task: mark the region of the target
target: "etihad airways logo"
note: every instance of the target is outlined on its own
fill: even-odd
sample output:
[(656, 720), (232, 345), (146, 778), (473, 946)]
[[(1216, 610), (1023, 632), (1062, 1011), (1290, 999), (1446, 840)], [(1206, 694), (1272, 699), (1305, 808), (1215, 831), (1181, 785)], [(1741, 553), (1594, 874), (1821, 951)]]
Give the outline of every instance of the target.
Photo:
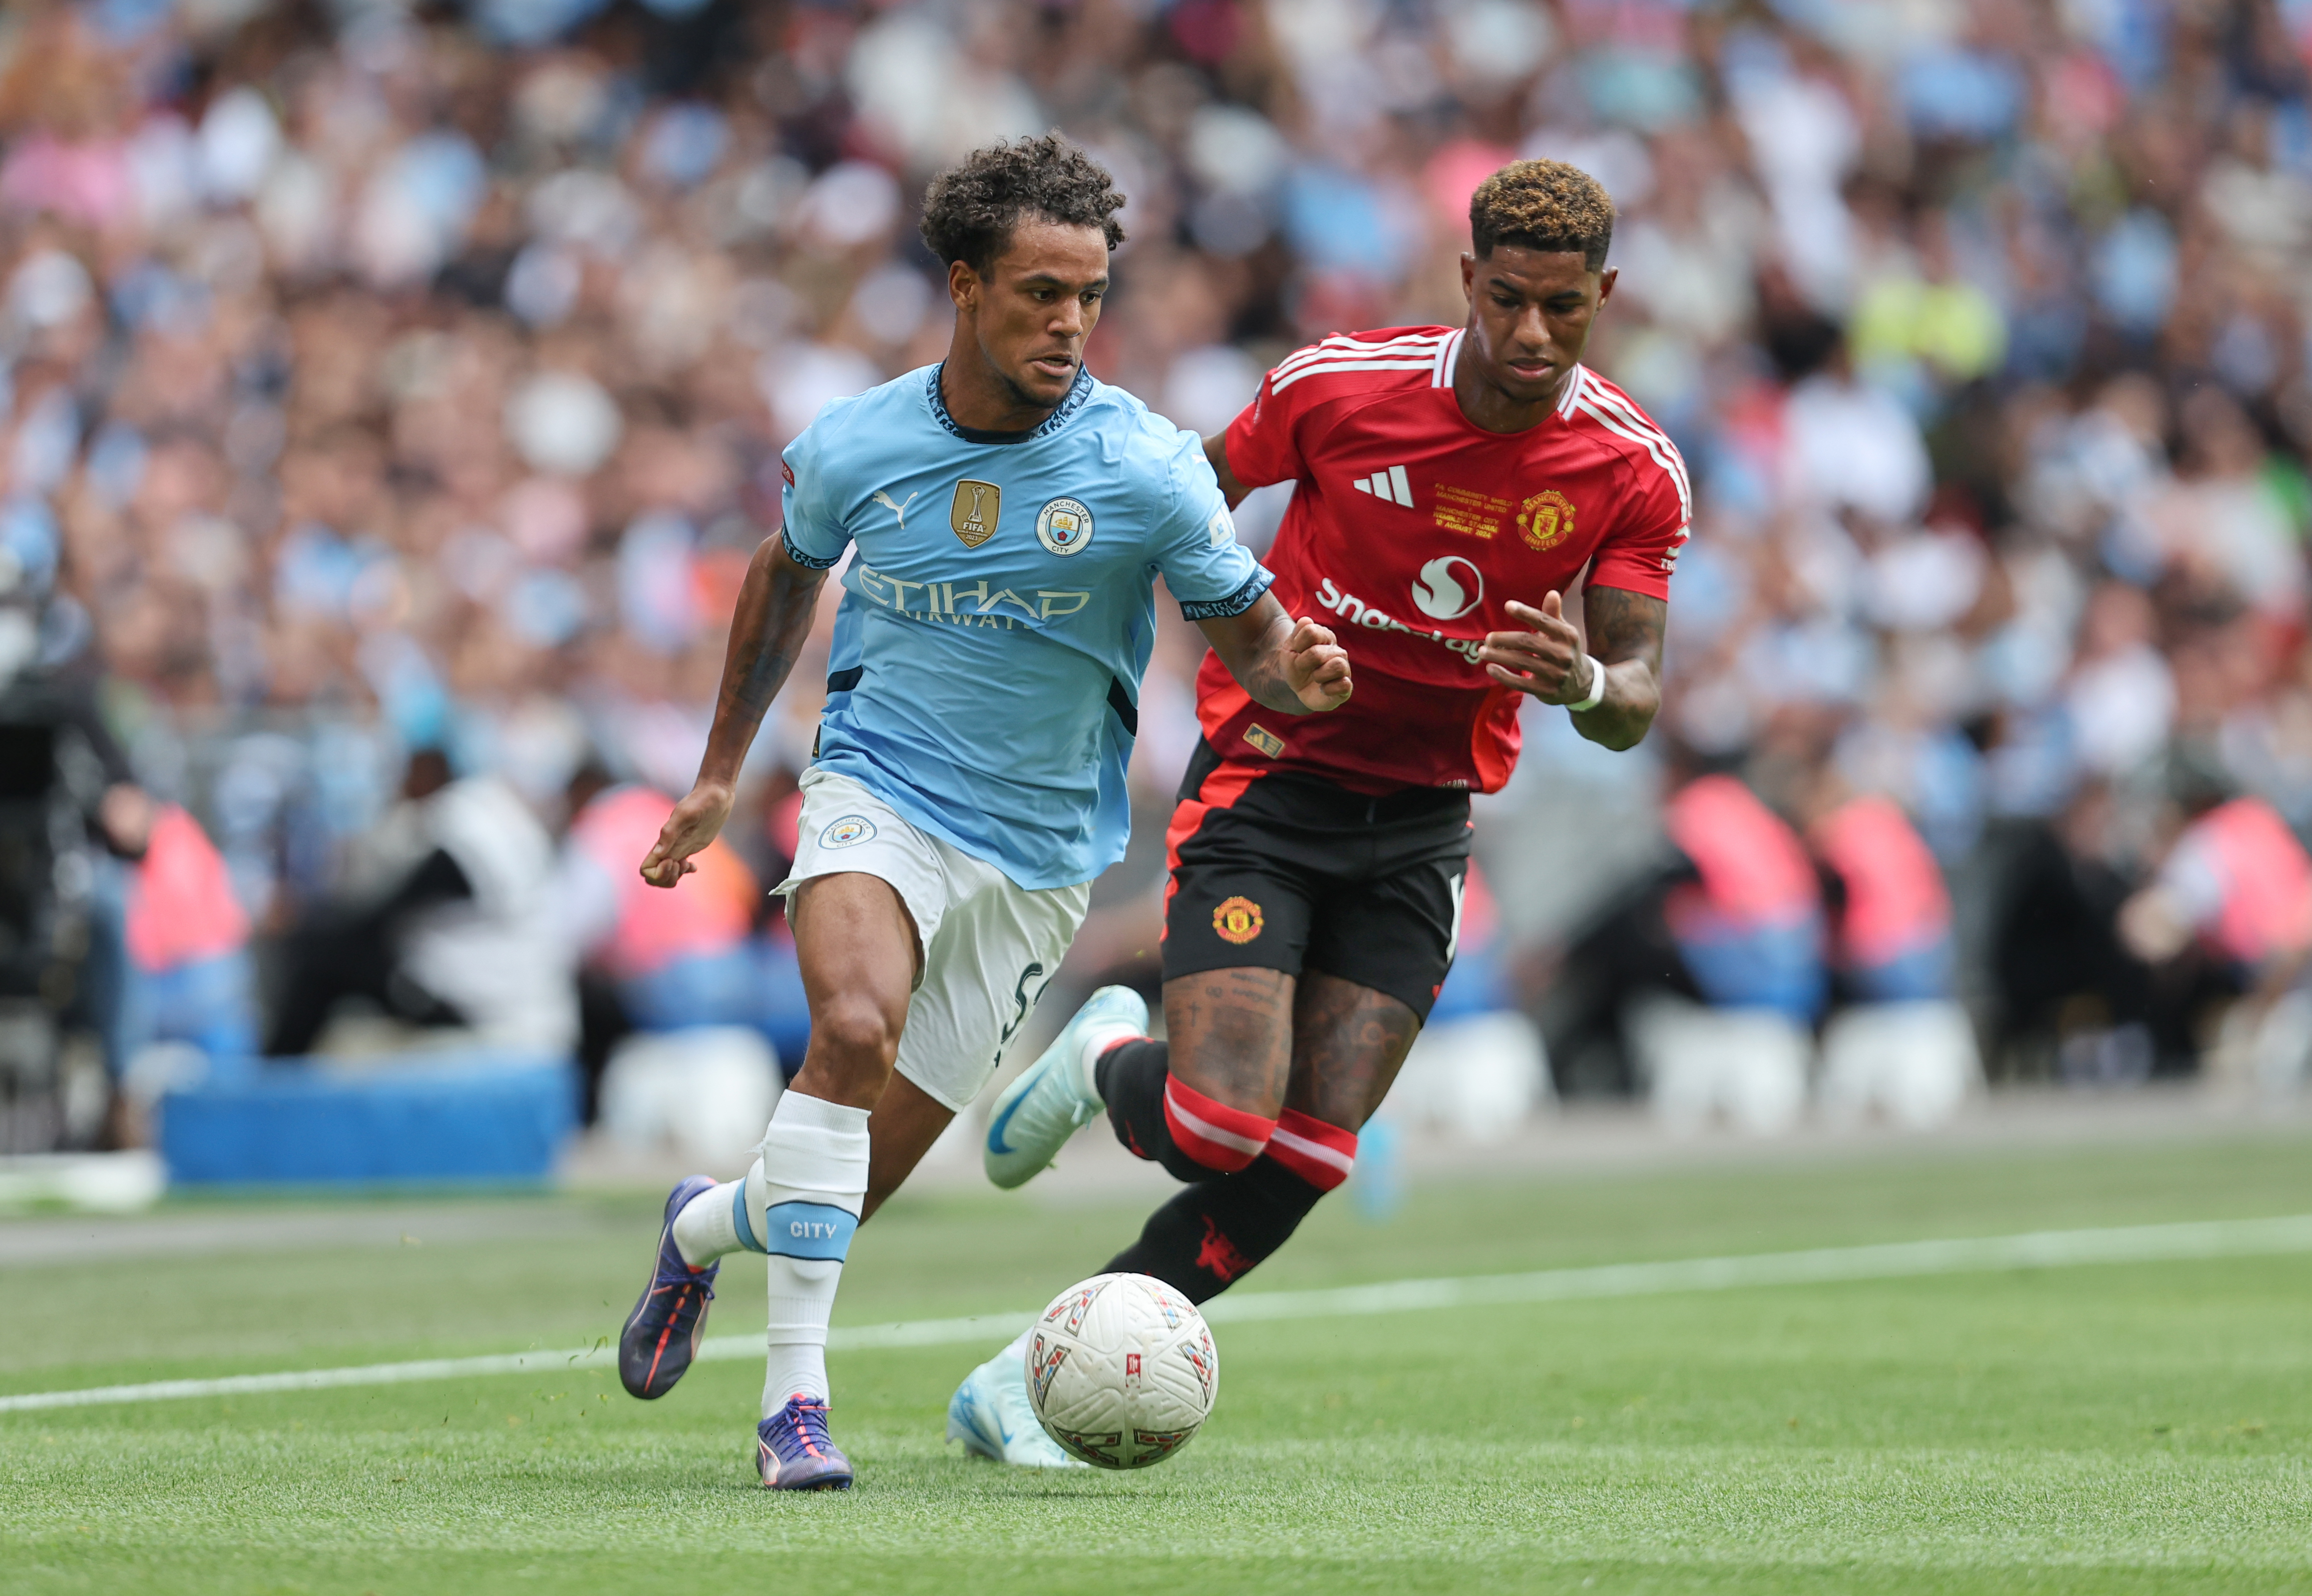
[(1074, 614), (1088, 607), (1091, 592), (1073, 590), (1035, 590), (1026, 597), (1008, 588), (991, 590), (984, 579), (970, 583), (919, 581), (898, 578), (861, 563), (855, 565), (856, 591), (877, 605), (919, 618), (957, 625), (1010, 629), (1022, 623), (1032, 625)]

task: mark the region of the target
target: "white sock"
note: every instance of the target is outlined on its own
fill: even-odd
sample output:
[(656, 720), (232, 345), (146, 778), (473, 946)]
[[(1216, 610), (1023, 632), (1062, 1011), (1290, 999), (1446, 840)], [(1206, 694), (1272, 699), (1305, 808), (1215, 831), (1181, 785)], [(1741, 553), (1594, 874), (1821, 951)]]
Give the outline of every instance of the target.
[[(672, 1237), (684, 1261), (696, 1270), (745, 1246), (738, 1230), (739, 1204), (744, 1200), (745, 1176), (739, 1180), (721, 1183), (696, 1196), (678, 1214), (672, 1224)], [(760, 1176), (759, 1157), (749, 1174)]]
[(791, 1089), (778, 1100), (758, 1164), (744, 1184), (746, 1199), (738, 1206), (759, 1244), (768, 1252), (767, 1361), (762, 1414), (768, 1418), (797, 1394), (826, 1401), (830, 1394), (824, 1360), (828, 1327), (841, 1271), (866, 1193), (869, 1164), (868, 1111), (810, 1097)]
[(1079, 1050), (1077, 1064), (1085, 1095), (1096, 1101), (1103, 1101), (1098, 1084), (1097, 1067), (1099, 1060), (1111, 1048), (1128, 1041), (1147, 1039), (1145, 1031), (1120, 1022), (1090, 1029), (1084, 1037)]

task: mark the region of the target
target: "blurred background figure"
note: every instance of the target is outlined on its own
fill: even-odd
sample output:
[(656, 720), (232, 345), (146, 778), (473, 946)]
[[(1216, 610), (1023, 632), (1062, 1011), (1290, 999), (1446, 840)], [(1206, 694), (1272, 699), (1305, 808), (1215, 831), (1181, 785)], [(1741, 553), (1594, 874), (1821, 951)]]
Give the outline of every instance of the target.
[[(2284, 935), (2239, 943), (2162, 804), (2178, 745), (2291, 836), (2312, 825), (2312, 659), (2306, 601), (2312, 397), (2301, 263), (2312, 236), (2312, 13), (2290, 0), (2216, 4), (1650, 0), (977, 0), (967, 4), (642, 0), (452, 0), (448, 4), (22, 0), (0, 19), (0, 728), (29, 728), (12, 785), (1, 1050), (29, 1141), (136, 1134), (105, 1108), (147, 1041), (228, 1058), (253, 969), (267, 1051), (298, 1057), (411, 1045), (413, 1021), (574, 1050), (607, 1061), (612, 1020), (735, 1001), (682, 983), (758, 960), (766, 1006), (741, 1022), (799, 1058), (804, 1024), (780, 919), (761, 904), (661, 968), (536, 923), (582, 766), (628, 793), (683, 791), (696, 769), (736, 583), (778, 514), (778, 452), (826, 402), (939, 357), (948, 308), (913, 221), (930, 172), (988, 138), (1064, 128), (1117, 171), (1131, 233), (1090, 364), (1186, 428), (1218, 429), (1291, 350), (1340, 328), (1461, 321), (1456, 262), (1475, 183), (1514, 155), (1572, 159), (1614, 195), (1620, 286), (1590, 355), (1674, 434), (1695, 478), (1695, 529), (1674, 584), (1663, 738), (1716, 773), (1687, 785), (1658, 756), (1607, 770), (1535, 712), (1519, 780), (1478, 806), (1476, 848), (1499, 908), (1497, 978), (1455, 980), (1453, 996), (1540, 1024), (1558, 1097), (1643, 1091), (1624, 998), (1662, 991), (1706, 1013), (1773, 1015), (1809, 1090), (1827, 1090), (1830, 1030), (1849, 1008), (1957, 1004), (1987, 1080), (2111, 1087), (2220, 1065), (2229, 1005), (2277, 1015)], [(1131, 778), (1139, 828), (1048, 1007), (1110, 976), (1152, 983), (1168, 802), (1194, 743), (1195, 637), (1162, 608)], [(797, 691), (758, 740), (731, 846), (759, 890), (784, 873), (779, 829), (819, 706)], [(145, 844), (98, 812), (125, 785), (154, 805)], [(1257, 549), (1283, 510), (1271, 492), (1238, 516)], [(1819, 863), (1831, 899), (1798, 913)]]
[[(574, 776), (567, 794), (571, 821), (563, 846), (556, 891), (556, 923), (577, 951), (582, 1022), (580, 1061), (587, 1086), (581, 1118), (594, 1121), (605, 1069), (620, 1067), (626, 1076), (659, 1068), (683, 1072), (702, 1050), (731, 1058), (729, 1073), (775, 1079), (781, 1057), (771, 1041), (785, 1022), (809, 1024), (785, 984), (770, 979), (754, 932), (766, 889), (725, 841), (719, 840), (695, 859), (696, 869), (669, 890), (646, 885), (635, 867), (656, 839), (674, 801), (642, 784), (615, 784), (602, 767), (590, 762)], [(717, 1034), (636, 1051), (626, 1039), (636, 1034), (699, 1032)], [(629, 1080), (624, 1087), (628, 1101), (644, 1087)], [(732, 1123), (743, 1127), (752, 1121), (734, 1109)], [(649, 1132), (630, 1129), (632, 1139), (648, 1141)], [(749, 1105), (765, 1089), (749, 1084)]]
[(2152, 879), (2121, 907), (2118, 929), (2129, 951), (2150, 968), (2152, 978), (2151, 1032), (2164, 1059), (2185, 1062), (2195, 1056), (2228, 999), (2248, 998), (2233, 1015), (2234, 1048), (2246, 1049), (2246, 1069), (2270, 1084), (2284, 1084), (2301, 1074), (2312, 1045), (2312, 1030), (2302, 1000), (2288, 1001), (2312, 953), (2312, 857), (2274, 810), (2259, 798), (2229, 795), (2219, 774), (2181, 761), (2172, 780)]
[(285, 941), (280, 1001), (266, 1051), (278, 1057), (311, 1053), (346, 998), (364, 999), (377, 1012), (408, 1027), (465, 1029), (487, 1044), (552, 1054), (574, 1049), (579, 1037), (574, 987), (551, 891), (553, 846), (540, 821), (505, 783), (491, 776), (450, 780), (446, 759), (436, 750), (421, 750), (412, 759), (403, 787), (402, 860), (390, 868), (383, 890), (345, 905), (325, 906)]

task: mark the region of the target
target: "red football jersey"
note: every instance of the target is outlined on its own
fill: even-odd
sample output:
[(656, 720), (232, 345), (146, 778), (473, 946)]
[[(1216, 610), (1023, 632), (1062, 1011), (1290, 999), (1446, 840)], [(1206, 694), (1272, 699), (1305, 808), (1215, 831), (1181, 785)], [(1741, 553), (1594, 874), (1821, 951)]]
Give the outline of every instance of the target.
[(1492, 434), (1464, 417), (1450, 386), (1462, 329), (1414, 327), (1336, 336), (1293, 354), (1267, 374), (1257, 397), (1227, 430), (1226, 455), (1247, 487), (1293, 479), (1295, 493), (1266, 561), (1286, 610), (1333, 627), (1351, 656), (1355, 689), (1348, 705), (1329, 713), (1288, 717), (1257, 706), (1211, 654), (1199, 671), (1199, 713), (1204, 732), (1225, 761), (1311, 769), (1355, 790), (1379, 793), (1422, 785), (1497, 790), (1508, 780), (1520, 745), (1518, 715), (1524, 695), (1495, 684), (1473, 657), (1488, 631), (1522, 629), (1505, 611), (1512, 599), (1539, 608), (1545, 594), (1586, 582), (1662, 598), (1692, 518), (1691, 492), (1682, 459), (1666, 434), (1616, 387), (1577, 366), (1554, 414), (1523, 433)]

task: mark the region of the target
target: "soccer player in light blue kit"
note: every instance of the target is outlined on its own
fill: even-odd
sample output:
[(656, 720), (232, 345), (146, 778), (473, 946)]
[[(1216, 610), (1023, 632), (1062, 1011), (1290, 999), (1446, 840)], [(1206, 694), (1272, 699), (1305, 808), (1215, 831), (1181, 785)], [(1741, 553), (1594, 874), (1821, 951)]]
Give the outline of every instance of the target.
[[(646, 1399), (670, 1390), (694, 1357), (720, 1256), (742, 1249), (769, 1255), (768, 1363), (757, 1451), (762, 1485), (781, 1489), (847, 1488), (854, 1470), (828, 1434), (825, 1338), (852, 1234), (979, 1091), (1052, 977), (1086, 913), (1090, 879), (1123, 855), (1129, 824), (1125, 776), (1156, 618), (1158, 575), (1250, 695), (1281, 715), (1327, 710), (1349, 697), (1349, 662), (1328, 629), (1288, 616), (1267, 592), (1271, 577), (1239, 545), (1200, 443), (1082, 369), (1083, 346), (1099, 317), (1123, 201), (1100, 167), (1056, 136), (980, 150), (930, 187), (922, 233), (947, 266), (957, 321), (947, 361), (827, 407), (785, 452), (784, 528), (756, 553), (739, 599), (709, 741), (698, 778), (641, 866), (652, 884), (672, 888), (723, 825), (746, 748), (804, 645), (825, 575), (845, 557), (824, 712), (786, 894), (812, 1022), (809, 1050), (743, 1179), (686, 1178), (669, 1197), (652, 1280), (619, 1338), (621, 1380)], [(1029, 1420), (1018, 1437), (965, 1434), (1012, 1462), (1064, 1460)]]

